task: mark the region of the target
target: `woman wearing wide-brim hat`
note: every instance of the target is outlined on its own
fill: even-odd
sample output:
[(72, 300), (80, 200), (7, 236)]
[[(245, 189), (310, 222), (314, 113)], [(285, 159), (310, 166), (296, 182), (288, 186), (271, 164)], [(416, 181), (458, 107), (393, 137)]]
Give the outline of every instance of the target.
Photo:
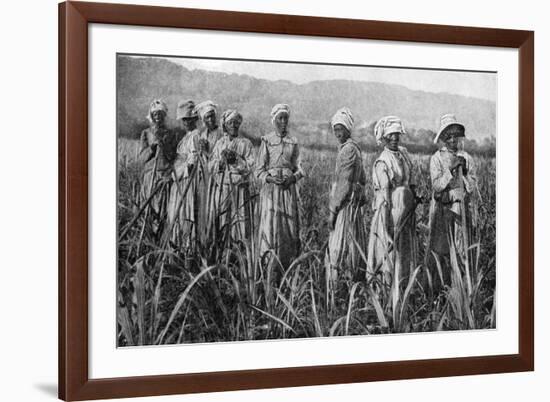
[[(442, 285), (449, 285), (451, 276), (451, 252), (454, 247), (457, 259), (464, 267), (467, 247), (474, 244), (474, 230), (475, 224), (472, 211), (476, 198), (472, 196), (477, 192), (477, 182), (475, 168), (473, 159), (466, 151), (459, 149), (460, 140), (465, 137), (465, 126), (457, 120), (453, 114), (444, 114), (440, 120), (440, 127), (433, 143), (442, 145), (430, 159), (430, 172), (432, 188), (432, 195), (429, 218), (429, 242), (426, 252), (425, 262), (431, 268), (432, 278), (437, 288)], [(441, 274), (435, 269), (434, 252), (443, 268)], [(463, 222), (467, 223), (464, 231)]]
[(173, 227), (172, 239), (184, 252), (189, 253), (193, 251), (198, 232), (200, 205), (199, 193), (204, 162), (201, 157), (200, 135), (197, 128), (198, 116), (194, 102), (190, 99), (177, 103), (176, 117), (184, 134), (177, 147), (177, 153), (174, 163), (175, 184), (172, 188), (169, 205), (169, 221)]

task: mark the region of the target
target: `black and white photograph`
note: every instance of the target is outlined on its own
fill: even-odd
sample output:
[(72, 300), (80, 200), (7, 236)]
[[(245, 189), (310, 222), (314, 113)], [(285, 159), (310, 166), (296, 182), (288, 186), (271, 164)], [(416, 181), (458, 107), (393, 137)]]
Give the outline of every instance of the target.
[(543, 2), (462, 1), (448, 6), (437, 0), (380, 2), (292, 0), (25, 0), (5, 3), (2, 30), (3, 65), (2, 212), (2, 383), (0, 400), (11, 402), (111, 400), (145, 402), (329, 402), (371, 400), (388, 402), (547, 401), (550, 374), (550, 313), (548, 228), (550, 224), (550, 135), (545, 133), (550, 100), (550, 26)]
[(442, 331), (489, 330), (497, 328), (496, 281), (496, 216), (497, 72), (491, 71), (443, 70), (382, 66), (225, 59), (120, 53), (116, 56), (117, 182), (117, 347), (172, 344), (270, 340), (343, 336), (363, 336)]

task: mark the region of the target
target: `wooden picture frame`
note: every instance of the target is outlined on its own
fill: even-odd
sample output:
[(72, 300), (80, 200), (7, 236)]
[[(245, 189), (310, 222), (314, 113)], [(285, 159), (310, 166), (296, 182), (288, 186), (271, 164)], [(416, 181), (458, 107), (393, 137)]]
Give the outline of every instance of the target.
[[(129, 5), (71, 2), (59, 4), (59, 398), (66, 400), (76, 400), (129, 397), (346, 383), (526, 371), (534, 370), (534, 77), (534, 32), (526, 31), (342, 19)], [(519, 285), (519, 354), (508, 355), (302, 367), (102, 379), (90, 379), (88, 372), (88, 68), (88, 26), (92, 23), (217, 30), (314, 36), (515, 48), (519, 50), (519, 128)]]

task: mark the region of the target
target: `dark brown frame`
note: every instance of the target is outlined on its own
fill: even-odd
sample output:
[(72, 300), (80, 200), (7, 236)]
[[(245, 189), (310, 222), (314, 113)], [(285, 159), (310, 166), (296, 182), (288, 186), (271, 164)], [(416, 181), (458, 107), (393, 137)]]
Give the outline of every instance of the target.
[[(66, 400), (77, 400), (176, 394), (389, 380), (527, 371), (534, 370), (534, 141), (534, 32), (526, 31), (373, 21), (160, 7), (76, 2), (66, 2), (59, 5), (59, 398)], [(98, 379), (89, 380), (88, 373), (88, 23), (98, 23), (319, 36), (517, 48), (519, 52), (519, 229), (519, 354), (511, 355), (302, 367), (223, 372)]]

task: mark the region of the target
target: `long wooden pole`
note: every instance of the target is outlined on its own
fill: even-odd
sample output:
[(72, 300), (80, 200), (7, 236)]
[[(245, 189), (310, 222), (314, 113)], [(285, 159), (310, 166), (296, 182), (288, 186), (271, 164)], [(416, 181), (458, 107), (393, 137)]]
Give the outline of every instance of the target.
[(461, 213), (463, 244), (464, 259), (466, 275), (468, 295), (471, 296), (472, 292), (472, 288), (470, 272), (469, 255), (468, 232), (467, 224), (466, 207), (466, 197), (463, 179), (463, 170), (461, 164), (458, 168), (458, 174), (459, 186), (461, 193), (462, 197), (461, 202)]

